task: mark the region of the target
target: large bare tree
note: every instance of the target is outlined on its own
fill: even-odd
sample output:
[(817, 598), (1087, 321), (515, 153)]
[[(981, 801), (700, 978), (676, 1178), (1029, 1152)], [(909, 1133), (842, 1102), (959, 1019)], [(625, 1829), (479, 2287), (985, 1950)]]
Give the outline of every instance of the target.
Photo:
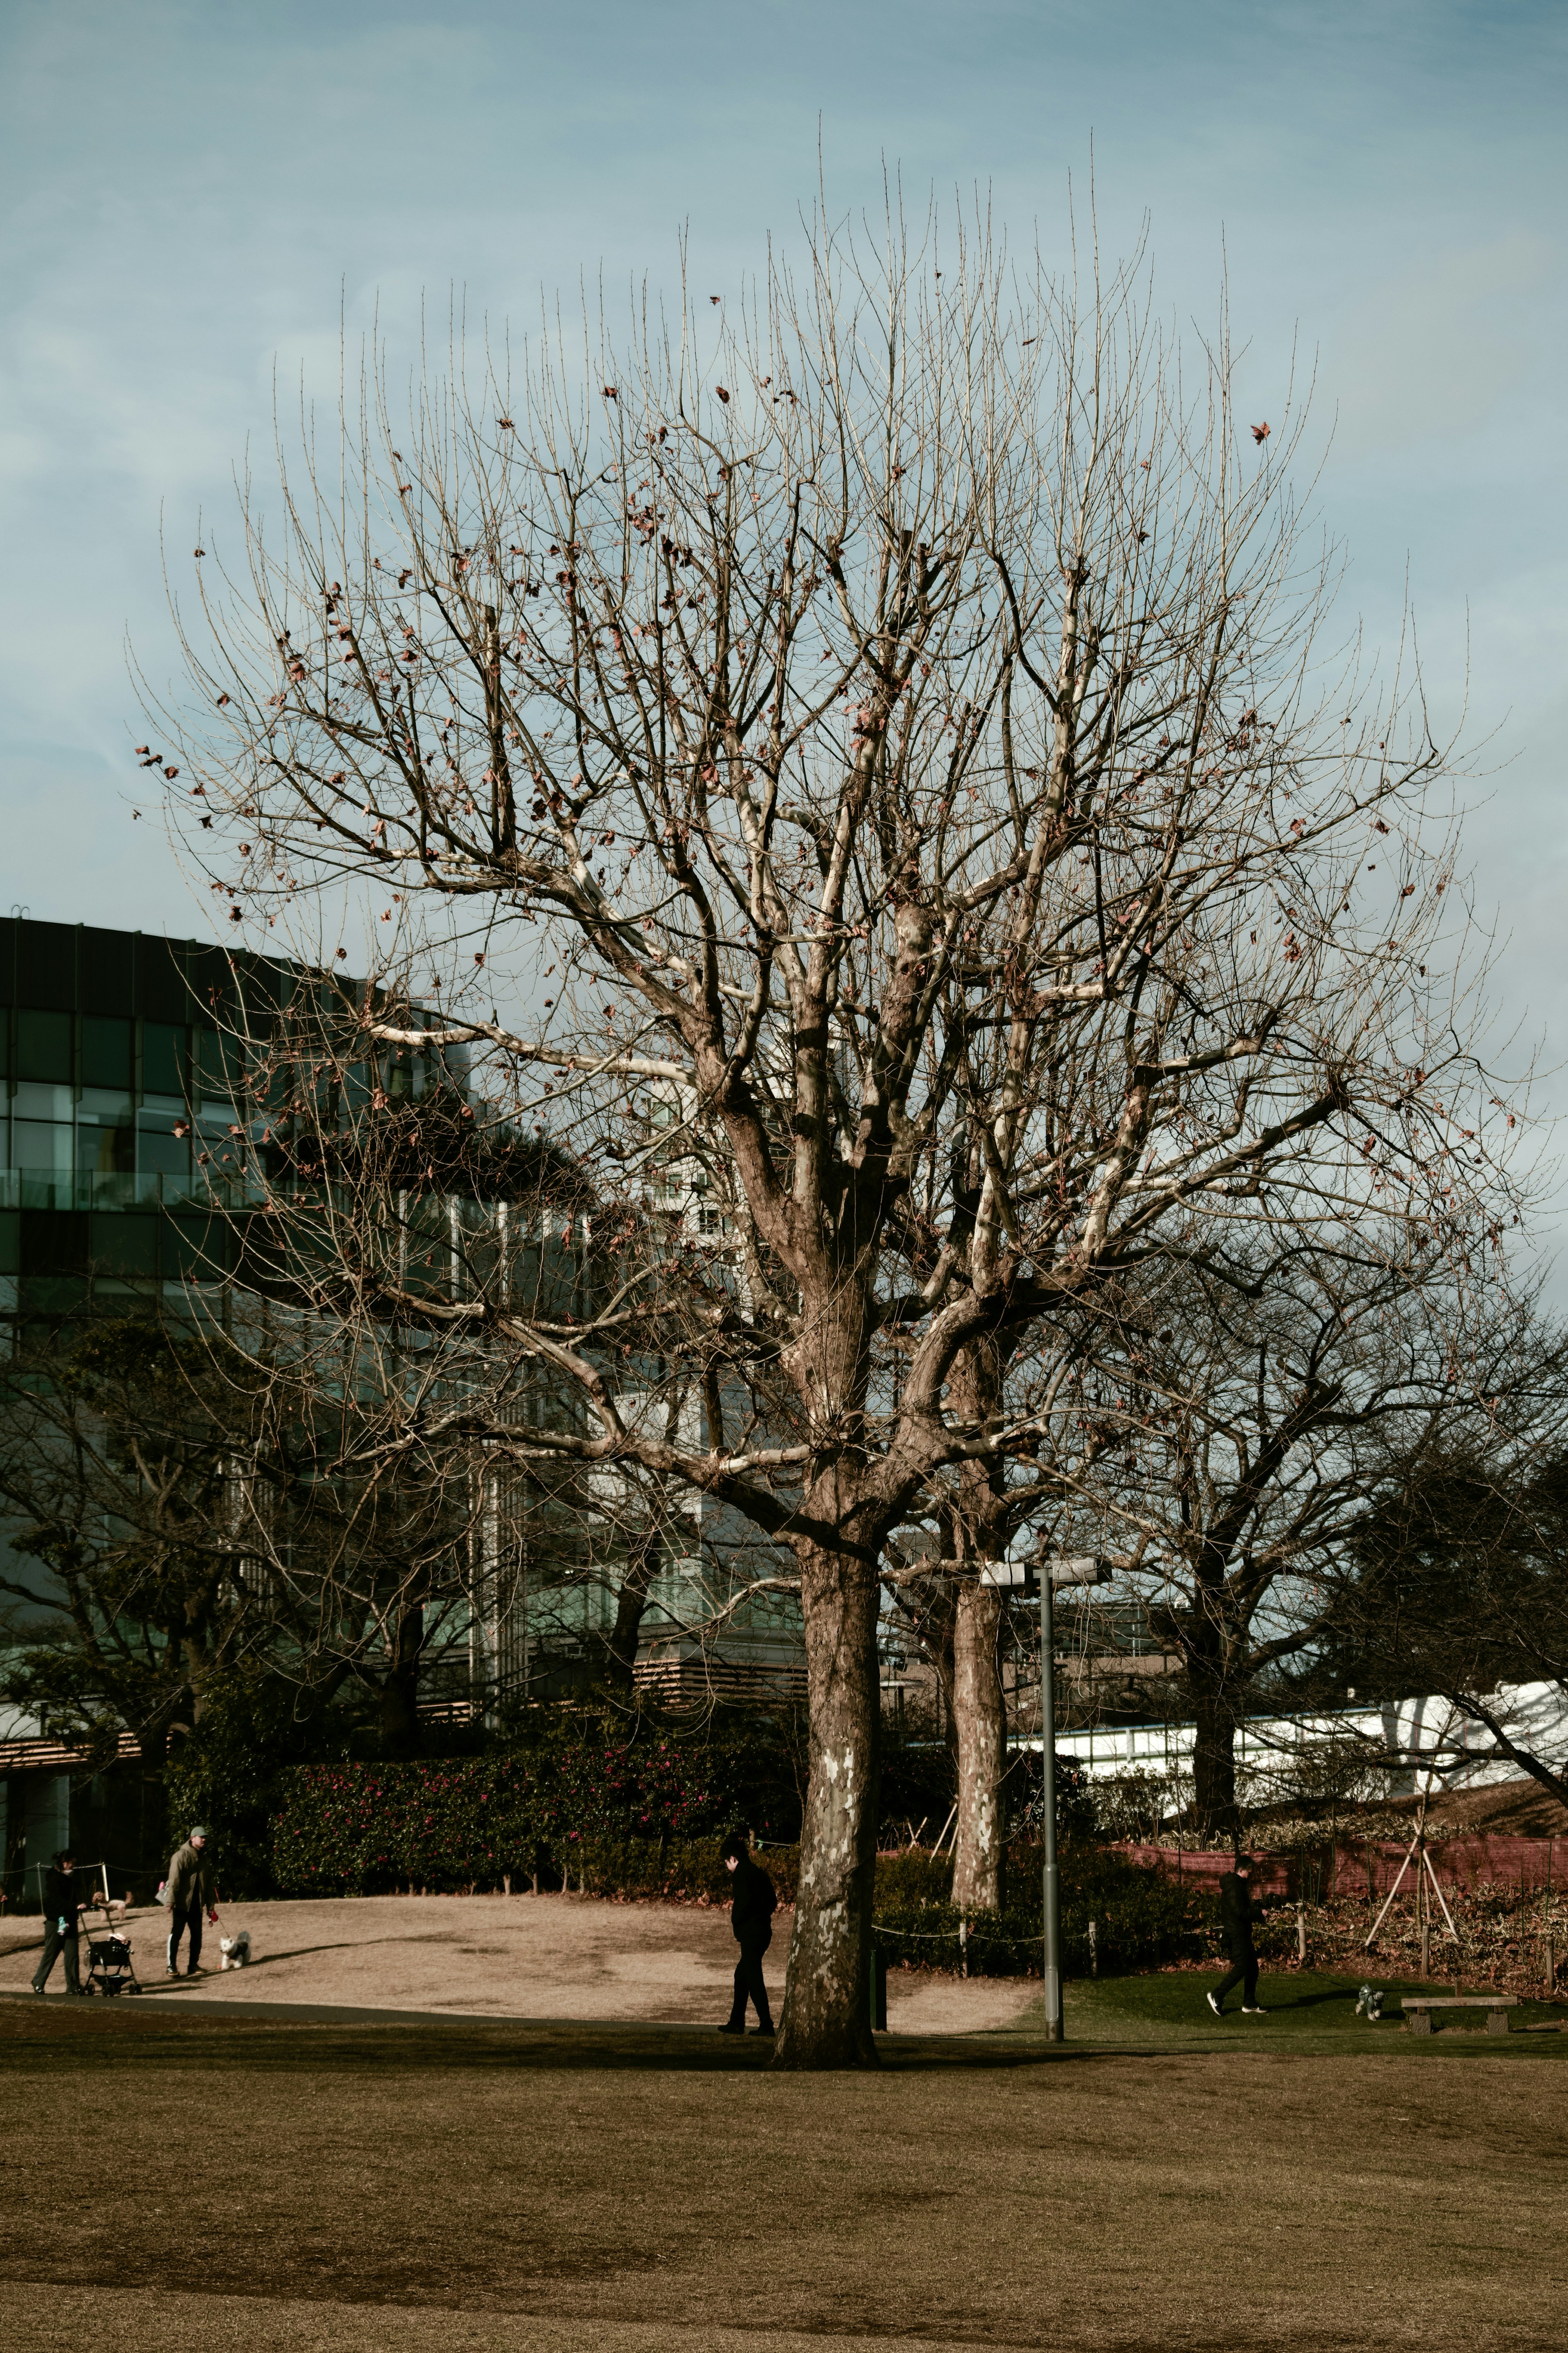
[[(879, 1578), (886, 1536), (952, 1464), (1029, 1454), (1040, 1430), (989, 1397), (985, 1350), (1044, 1321), (1066, 1325), (1194, 1220), (1342, 1227), (1376, 1201), (1428, 1247), (1471, 1216), (1474, 1175), (1445, 1122), (1473, 1075), (1463, 992), (1428, 1004), (1452, 894), (1450, 841), (1426, 805), (1442, 772), (1407, 651), (1381, 689), (1322, 631), (1335, 566), (1296, 511), (1299, 420), (1281, 381), (1266, 420), (1240, 414), (1225, 335), (1184, 358), (1159, 331), (1132, 271), (1084, 284), (993, 249), (984, 227), (911, 241), (896, 218), (858, 238), (822, 229), (732, 301), (691, 287), (668, 314), (545, 332), (524, 360), (455, 350), (395, 402), (381, 361), (326, 441), (311, 431), (266, 501), (247, 490), (236, 560), (204, 557), (187, 691), (156, 718), (179, 832), (238, 926), (282, 927), (346, 889), (385, 945), (390, 986), (439, 999), (499, 1117), (543, 1123), (600, 1177), (622, 1171), (627, 1213), (599, 1218), (608, 1277), (588, 1318), (569, 1324), (488, 1293), (445, 1310), (577, 1390), (579, 1419), (529, 1433), (532, 1451), (639, 1468), (709, 1498), (794, 1557), (811, 1694), (810, 1779), (779, 2062), (818, 2066), (870, 2058), (864, 1994), (877, 1820)], [(671, 1108), (709, 1186), (679, 1250), (631, 1214), (655, 1103)], [(705, 1394), (699, 1435), (682, 1443), (649, 1409), (649, 1355)], [(391, 1271), (360, 1313), (397, 1313)]]

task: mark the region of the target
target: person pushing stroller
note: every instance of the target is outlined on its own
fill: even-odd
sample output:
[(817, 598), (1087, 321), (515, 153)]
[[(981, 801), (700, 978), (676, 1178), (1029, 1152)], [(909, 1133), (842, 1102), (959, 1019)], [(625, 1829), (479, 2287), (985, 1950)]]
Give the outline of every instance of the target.
[(79, 1922), (82, 1905), (75, 1873), (75, 1859), (69, 1849), (62, 1849), (54, 1857), (52, 1867), (45, 1876), (43, 1888), (45, 1936), (42, 1956), (31, 1984), (35, 1994), (43, 1995), (57, 1957), (63, 1956), (66, 1989), (68, 1996), (80, 1996), (84, 1992), (79, 1975)]
[(204, 1911), (208, 1921), (216, 1924), (216, 1883), (211, 1860), (206, 1852), (207, 1831), (203, 1825), (195, 1825), (171, 1860), (161, 1898), (171, 1915), (166, 1952), (166, 1976), (178, 1978), (177, 1952), (183, 1936), (188, 1936), (186, 1977), (199, 1975)]

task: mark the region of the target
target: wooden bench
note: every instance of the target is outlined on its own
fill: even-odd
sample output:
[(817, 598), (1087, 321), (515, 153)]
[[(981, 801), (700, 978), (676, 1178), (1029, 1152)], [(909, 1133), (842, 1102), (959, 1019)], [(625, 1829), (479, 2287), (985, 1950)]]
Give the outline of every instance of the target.
[(1407, 2021), (1407, 2031), (1414, 2034), (1430, 2034), (1434, 2030), (1432, 2011), (1466, 2009), (1481, 2009), (1487, 2011), (1487, 2032), (1507, 2035), (1512, 2030), (1509, 2014), (1517, 2004), (1512, 1999), (1492, 1996), (1405, 1998), (1402, 2002), (1403, 2012)]

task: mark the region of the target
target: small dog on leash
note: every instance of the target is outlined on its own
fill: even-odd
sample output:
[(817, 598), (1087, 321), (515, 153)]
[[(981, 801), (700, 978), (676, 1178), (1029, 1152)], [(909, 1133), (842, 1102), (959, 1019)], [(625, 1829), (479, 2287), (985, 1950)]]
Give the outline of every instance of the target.
[(1382, 1989), (1375, 1989), (1368, 1984), (1363, 1984), (1359, 1991), (1356, 2006), (1356, 2015), (1363, 2015), (1370, 2021), (1380, 2021), (1382, 2017), (1381, 2006), (1384, 1997)]
[(225, 1970), (242, 1968), (249, 1963), (251, 1957), (251, 1942), (249, 1930), (243, 1929), (231, 1936), (226, 1935), (220, 1937), (221, 1968)]

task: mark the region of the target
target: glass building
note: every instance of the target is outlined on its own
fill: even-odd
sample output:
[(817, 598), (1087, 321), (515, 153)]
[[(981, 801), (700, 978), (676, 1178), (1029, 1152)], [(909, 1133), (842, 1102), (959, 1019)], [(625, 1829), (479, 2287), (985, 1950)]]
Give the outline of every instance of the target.
[(12, 1345), (17, 1324), (50, 1328), (89, 1305), (220, 1274), (227, 1248), (223, 1220), (211, 1215), (208, 1176), (236, 1156), (234, 1131), (245, 1124), (231, 1094), (217, 1011), (231, 1000), (236, 965), (213, 944), (11, 917), (0, 925), (0, 1348)]
[[(197, 1285), (216, 1301), (245, 1245), (246, 1208), (261, 1205), (267, 1112), (239, 1083), (240, 1039), (262, 1032), (299, 991), (353, 999), (363, 985), (205, 943), (10, 917), (0, 925), (0, 1353), (40, 1342), (87, 1314), (125, 1314), (159, 1297), (178, 1314)], [(568, 1535), (555, 1526), (542, 1558), (521, 1481), (500, 1482), (478, 1535), (468, 1672), (477, 1689), (528, 1688), (545, 1657), (595, 1659), (614, 1619), (619, 1567), (615, 1496), (589, 1497)], [(651, 1593), (640, 1635), (652, 1683), (707, 1687), (716, 1664), (751, 1684), (759, 1672), (795, 1685), (801, 1676), (798, 1608), (764, 1596), (729, 1612), (721, 1662), (689, 1628), (707, 1615), (713, 1584), (755, 1572), (756, 1541), (710, 1501), (698, 1504)], [(589, 1218), (525, 1213), (522, 1204), (447, 1198), (439, 1185), (410, 1215), (431, 1223), (439, 1283), (457, 1293), (492, 1227), (510, 1254), (509, 1296), (559, 1292), (563, 1308), (581, 1315), (591, 1286)], [(462, 1070), (439, 1071), (433, 1055), (400, 1051), (379, 1074), (387, 1096), (422, 1096), (439, 1077), (466, 1092)], [(658, 1207), (684, 1206), (693, 1230), (709, 1235), (710, 1212), (685, 1166), (660, 1169)], [(342, 1117), (368, 1099), (377, 1077), (356, 1063), (346, 1070)], [(519, 1406), (524, 1419), (548, 1418), (573, 1406), (538, 1386)]]

